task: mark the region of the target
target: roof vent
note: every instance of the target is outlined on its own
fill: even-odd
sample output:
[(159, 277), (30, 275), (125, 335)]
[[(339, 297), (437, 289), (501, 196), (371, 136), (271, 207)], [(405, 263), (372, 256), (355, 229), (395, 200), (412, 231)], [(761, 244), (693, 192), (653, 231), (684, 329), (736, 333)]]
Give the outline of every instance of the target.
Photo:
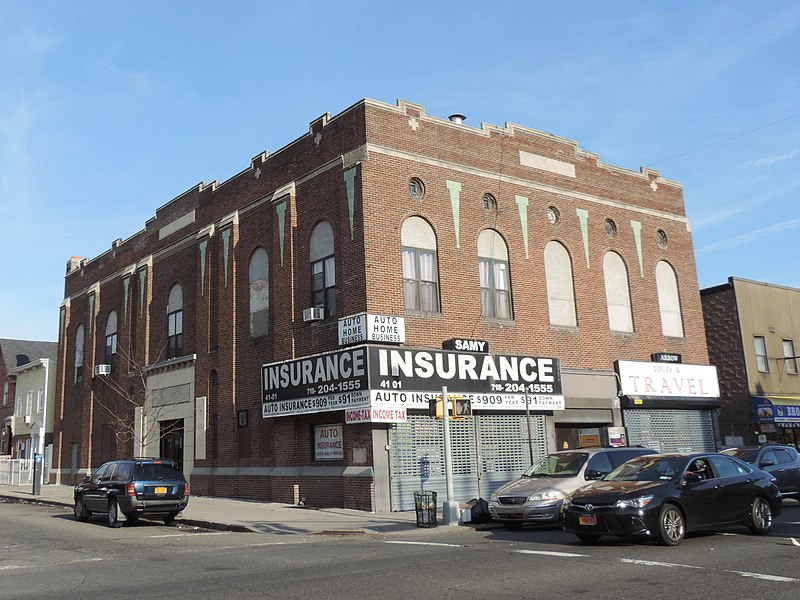
[(450, 121), (456, 124), (463, 124), (463, 121), (466, 120), (466, 116), (465, 116), (461, 114), (453, 114), (448, 117)]

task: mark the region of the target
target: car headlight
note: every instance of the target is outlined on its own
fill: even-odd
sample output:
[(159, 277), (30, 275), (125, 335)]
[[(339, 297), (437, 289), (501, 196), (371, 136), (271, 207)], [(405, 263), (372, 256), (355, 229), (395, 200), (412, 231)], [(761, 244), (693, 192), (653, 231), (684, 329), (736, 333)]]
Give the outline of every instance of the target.
[(497, 503), (498, 501), (498, 496), (496, 491), (490, 494), (490, 502)]
[(620, 509), (629, 508), (633, 508), (640, 509), (646, 507), (650, 502), (653, 498), (653, 495), (645, 495), (637, 497), (628, 499), (621, 499), (616, 502), (615, 507)]
[(565, 498), (565, 496), (562, 492), (555, 490), (544, 490), (533, 494), (528, 497), (528, 502), (537, 501), (550, 501), (561, 500)]

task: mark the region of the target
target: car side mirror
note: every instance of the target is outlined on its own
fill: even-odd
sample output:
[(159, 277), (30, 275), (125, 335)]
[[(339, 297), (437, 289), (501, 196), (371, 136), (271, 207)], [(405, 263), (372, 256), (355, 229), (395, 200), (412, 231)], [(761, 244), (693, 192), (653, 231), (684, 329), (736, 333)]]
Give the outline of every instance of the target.
[(598, 480), (602, 478), (606, 473), (601, 472), (596, 470), (587, 470), (585, 474), (585, 480)]
[(685, 483), (696, 483), (704, 480), (703, 476), (697, 473), (693, 472), (685, 472), (684, 479)]
[(91, 482), (91, 478), (88, 476), (87, 476), (82, 479), (82, 483), (89, 483)]
[(775, 465), (775, 461), (771, 459), (765, 459), (760, 462), (759, 467), (766, 467), (773, 466)]

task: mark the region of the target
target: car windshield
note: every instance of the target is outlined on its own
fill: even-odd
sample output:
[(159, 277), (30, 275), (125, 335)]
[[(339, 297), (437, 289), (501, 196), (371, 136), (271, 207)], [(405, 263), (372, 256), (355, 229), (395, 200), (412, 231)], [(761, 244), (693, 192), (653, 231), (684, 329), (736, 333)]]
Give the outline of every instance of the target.
[(758, 451), (757, 449), (743, 448), (733, 448), (722, 451), (722, 453), (738, 458), (746, 462), (750, 463), (755, 462)]
[(572, 477), (577, 475), (588, 458), (588, 453), (582, 452), (565, 452), (548, 455), (530, 468), (522, 475), (528, 477)]
[(630, 460), (623, 464), (602, 479), (613, 481), (661, 481), (670, 480), (681, 474), (686, 462), (686, 458), (681, 456), (659, 456), (647, 455)]
[(167, 463), (144, 463), (136, 466), (136, 478), (139, 480), (161, 480), (180, 481), (185, 478), (179, 469), (171, 464)]

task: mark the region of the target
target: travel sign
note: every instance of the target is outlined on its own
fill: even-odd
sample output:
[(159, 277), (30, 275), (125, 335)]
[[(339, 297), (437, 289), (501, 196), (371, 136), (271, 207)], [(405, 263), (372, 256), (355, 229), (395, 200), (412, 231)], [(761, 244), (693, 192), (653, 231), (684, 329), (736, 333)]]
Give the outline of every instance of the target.
[(440, 394), (442, 386), (447, 386), (449, 392), (470, 400), (473, 410), (501, 411), (530, 410), (564, 410), (559, 358), (470, 353), (363, 345), (288, 361), (263, 365), (262, 372), (264, 417), (365, 408), (388, 409), (378, 413), (358, 412), (364, 419), (369, 415), (401, 415), (405, 420), (406, 409), (427, 409), (431, 399)]

